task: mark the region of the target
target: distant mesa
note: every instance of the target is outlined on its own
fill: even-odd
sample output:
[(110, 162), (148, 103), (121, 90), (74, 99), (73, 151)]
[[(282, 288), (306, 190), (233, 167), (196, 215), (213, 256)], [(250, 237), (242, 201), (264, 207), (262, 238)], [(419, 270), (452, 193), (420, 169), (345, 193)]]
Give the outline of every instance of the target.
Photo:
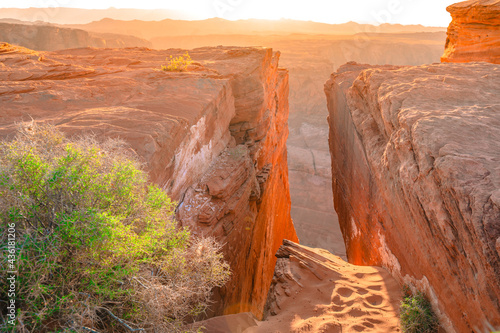
[(66, 26), (90, 31), (126, 34), (131, 34), (142, 38), (149, 39), (166, 36), (185, 36), (219, 34), (270, 34), (287, 35), (295, 33), (308, 34), (343, 35), (352, 35), (358, 33), (372, 32), (387, 33), (420, 32), (429, 32), (446, 31), (445, 27), (427, 27), (416, 25), (385, 24), (378, 26), (351, 22), (340, 24), (330, 24), (308, 21), (288, 20), (271, 20), (253, 19), (232, 21), (219, 18), (210, 18), (212, 19), (190, 21), (166, 19), (161, 21), (152, 21), (136, 20), (132, 21), (114, 20), (103, 20), (86, 24), (72, 24)]
[[(107, 33), (97, 33), (85, 31), (80, 29), (62, 28), (56, 26), (35, 24), (4, 23), (0, 19), (0, 41), (18, 45), (40, 51), (51, 51), (71, 48), (90, 47), (107, 47), (112, 48), (135, 47), (152, 47), (152, 42), (134, 36), (130, 36)], [(16, 22), (13, 20), (6, 20), (9, 22)]]
[(147, 21), (158, 20), (162, 20), (167, 18), (178, 19), (194, 19), (187, 14), (179, 11), (159, 9), (141, 9), (121, 8), (95, 9), (67, 8), (63, 7), (43, 8), (35, 8), (0, 8), (0, 18), (9, 18), (18, 19), (24, 21), (34, 21), (39, 20), (56, 24), (84, 24), (94, 21), (98, 21), (104, 18), (110, 18), (120, 20), (129, 20), (138, 19)]

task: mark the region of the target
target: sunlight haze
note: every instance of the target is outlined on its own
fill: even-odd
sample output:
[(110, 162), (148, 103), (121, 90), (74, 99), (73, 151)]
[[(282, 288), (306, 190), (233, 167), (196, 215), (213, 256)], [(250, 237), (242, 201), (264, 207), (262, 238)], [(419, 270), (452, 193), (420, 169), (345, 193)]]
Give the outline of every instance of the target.
[[(421, 24), (427, 26), (447, 26), (451, 19), (449, 14), (445, 10), (447, 6), (458, 1), (452, 0), (362, 0), (349, 2), (334, 0), (311, 0), (307, 1), (289, 0), (210, 0), (160, 1), (144, 0), (140, 1), (122, 0), (29, 0), (20, 2), (16, 0), (3, 0), (0, 5), (4, 8), (53, 7), (67, 7), (91, 9), (122, 8), (155, 9), (164, 9), (176, 11), (185, 14), (180, 18), (197, 19), (204, 19), (216, 17), (232, 20), (255, 18), (260, 19), (278, 19), (282, 18), (329, 23), (343, 23), (351, 21), (374, 24), (392, 23), (407, 24)], [(181, 17), (164, 17), (176, 19)]]

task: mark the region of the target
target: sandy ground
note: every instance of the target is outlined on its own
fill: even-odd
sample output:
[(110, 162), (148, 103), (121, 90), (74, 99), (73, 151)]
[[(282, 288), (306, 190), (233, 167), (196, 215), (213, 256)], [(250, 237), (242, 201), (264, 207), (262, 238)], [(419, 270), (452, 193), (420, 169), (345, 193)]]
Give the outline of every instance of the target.
[(256, 321), (251, 314), (246, 313), (228, 316), (213, 318), (203, 323), (206, 332), (217, 333), (297, 333), (305, 332), (326, 333), (355, 332), (399, 332), (399, 306), (401, 299), (400, 286), (384, 268), (352, 265), (324, 250), (305, 247), (293, 243), (293, 246), (285, 246), (290, 254), (289, 258), (279, 258), (275, 275), (275, 283), (271, 289), (269, 314), (265, 321)]

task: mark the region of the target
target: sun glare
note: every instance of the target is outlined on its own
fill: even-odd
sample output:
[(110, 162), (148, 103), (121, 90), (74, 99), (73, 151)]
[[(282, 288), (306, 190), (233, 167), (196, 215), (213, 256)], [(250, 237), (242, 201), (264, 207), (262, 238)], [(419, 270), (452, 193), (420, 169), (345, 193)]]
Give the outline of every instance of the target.
[(450, 16), (444, 9), (457, 0), (422, 0), (418, 1), (412, 0), (359, 0), (350, 2), (335, 0), (311, 0), (306, 2), (302, 0), (203, 0), (166, 1), (146, 0), (141, 1), (129, 0), (35, 0), (23, 1), (21, 6), (17, 0), (3, 0), (1, 6), (5, 8), (12, 7), (69, 7), (90, 9), (123, 8), (152, 9), (164, 9), (182, 13), (191, 19), (202, 19), (217, 17), (233, 20), (254, 18), (276, 20), (282, 18), (329, 23), (342, 23), (353, 21), (361, 23), (380, 24), (386, 23), (417, 24), (432, 26), (447, 26), (450, 20)]

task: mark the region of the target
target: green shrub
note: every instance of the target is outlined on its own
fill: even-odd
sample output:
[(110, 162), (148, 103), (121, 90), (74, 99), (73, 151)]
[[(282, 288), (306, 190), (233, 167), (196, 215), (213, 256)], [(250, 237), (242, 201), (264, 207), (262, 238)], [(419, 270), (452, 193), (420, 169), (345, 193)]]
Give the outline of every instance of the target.
[(404, 290), (405, 294), (400, 307), (400, 318), (402, 331), (406, 333), (433, 333), (438, 331), (439, 324), (429, 301), (423, 293), (418, 292), (414, 295), (412, 295), (408, 286), (404, 286)]
[(173, 56), (167, 57), (166, 60), (170, 62), (167, 66), (163, 65), (162, 64), (161, 69), (164, 71), (175, 71), (180, 72), (186, 70), (187, 66), (188, 66), (193, 62), (190, 56), (186, 50), (186, 52), (184, 56), (180, 56), (173, 58)]
[[(174, 332), (181, 328), (184, 320), (197, 315), (206, 310), (213, 287), (224, 285), (229, 276), (229, 269), (220, 252), (220, 246), (212, 238), (193, 238), (187, 229), (178, 228), (173, 216), (175, 204), (159, 187), (147, 183), (147, 176), (136, 159), (124, 149), (124, 144), (113, 139), (101, 144), (89, 137), (70, 141), (51, 126), (33, 124), (22, 126), (14, 141), (0, 143), (0, 249), (4, 254), (7, 249), (7, 228), (14, 223), (16, 230), (17, 262), (17, 329), (6, 324), (4, 307), (0, 327), (1, 332), (36, 332), (64, 330), (80, 331), (84, 327), (94, 328), (101, 332), (118, 332), (126, 326)], [(7, 288), (1, 288), (0, 293), (1, 300), (8, 300)], [(7, 271), (7, 256), (2, 256), (2, 272)]]

